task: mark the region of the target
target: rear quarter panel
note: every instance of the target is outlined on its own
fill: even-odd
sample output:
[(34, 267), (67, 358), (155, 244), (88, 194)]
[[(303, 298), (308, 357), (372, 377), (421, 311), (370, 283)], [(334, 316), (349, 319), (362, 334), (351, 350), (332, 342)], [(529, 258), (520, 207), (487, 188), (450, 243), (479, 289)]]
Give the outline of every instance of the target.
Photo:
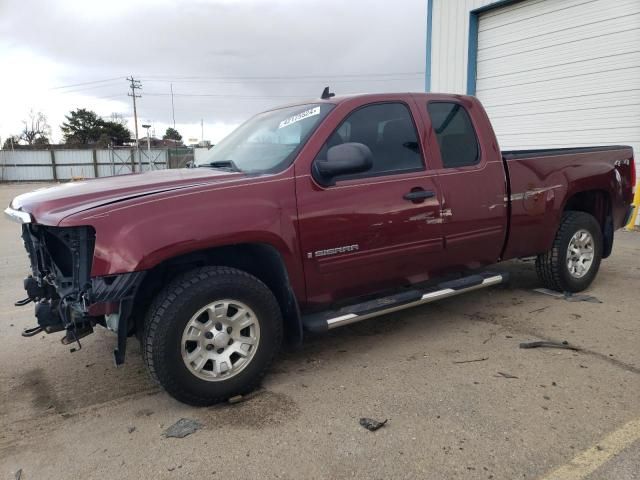
[(505, 259), (540, 254), (550, 249), (561, 219), (564, 208), (568, 200), (577, 193), (597, 190), (606, 192), (610, 199), (615, 229), (622, 227), (628, 206), (631, 202), (630, 170), (622, 170), (615, 165), (617, 161), (632, 160), (632, 149), (625, 147), (617, 149), (545, 156), (534, 156), (506, 161), (510, 178), (511, 220), (509, 239), (503, 256)]

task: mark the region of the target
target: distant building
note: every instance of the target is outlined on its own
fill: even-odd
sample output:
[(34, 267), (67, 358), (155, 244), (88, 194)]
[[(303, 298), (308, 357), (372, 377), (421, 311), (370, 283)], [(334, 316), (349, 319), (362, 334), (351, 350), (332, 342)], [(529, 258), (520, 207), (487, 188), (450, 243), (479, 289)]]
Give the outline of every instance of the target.
[[(184, 146), (183, 145), (182, 141), (178, 141), (171, 139), (161, 139), (154, 137), (150, 137), (150, 146), (153, 148), (158, 148), (167, 147), (171, 148)], [(147, 143), (147, 137), (143, 137), (138, 140), (138, 144), (140, 148), (146, 148), (148, 144)]]

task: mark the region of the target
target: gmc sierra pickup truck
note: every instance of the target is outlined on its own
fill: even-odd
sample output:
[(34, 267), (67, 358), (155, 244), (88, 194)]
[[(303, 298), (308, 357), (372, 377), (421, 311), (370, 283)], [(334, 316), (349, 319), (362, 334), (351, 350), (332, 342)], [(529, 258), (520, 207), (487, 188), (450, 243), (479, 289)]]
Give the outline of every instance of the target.
[(506, 281), (503, 274), (484, 271), (482, 267), (512, 258), (537, 256), (536, 268), (543, 286), (573, 293), (588, 288), (613, 246), (614, 234), (628, 219), (636, 179), (632, 148), (620, 146), (512, 151), (501, 151), (486, 113), (476, 97), (438, 94), (379, 94), (336, 97), (325, 93), (321, 99), (270, 110), (251, 118), (211, 150), (207, 159), (187, 168), (75, 182), (19, 195), (6, 210), (7, 215), (22, 224), (22, 234), (31, 264), (31, 274), (23, 281), (28, 296), (16, 304), (35, 303), (36, 326), (22, 334), (63, 332), (62, 344), (79, 344), (99, 324), (117, 333), (115, 363), (124, 362), (127, 337), (138, 336), (150, 375), (172, 396), (191, 405), (208, 405), (251, 391), (260, 381), (283, 342), (299, 345), (305, 331), (319, 332)]

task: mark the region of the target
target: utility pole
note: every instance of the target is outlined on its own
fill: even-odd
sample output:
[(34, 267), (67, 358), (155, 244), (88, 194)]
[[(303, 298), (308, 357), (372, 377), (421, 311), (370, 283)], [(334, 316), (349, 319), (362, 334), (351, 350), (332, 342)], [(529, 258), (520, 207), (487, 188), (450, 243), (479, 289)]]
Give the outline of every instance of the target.
[(201, 142), (205, 143), (204, 142), (204, 134), (203, 119), (201, 119)]
[(173, 125), (174, 131), (176, 126), (175, 121), (175, 115), (174, 100), (174, 96), (173, 92), (172, 83), (170, 83), (171, 98), (172, 110), (172, 115)]
[(149, 168), (150, 171), (152, 169), (151, 156), (151, 151), (150, 134), (149, 130), (152, 126), (149, 124), (143, 124), (142, 127), (146, 129), (147, 133), (147, 157)]
[(133, 98), (134, 123), (135, 129), (136, 150), (138, 153), (138, 161), (139, 171), (142, 172), (142, 165), (138, 142), (139, 139), (138, 134), (137, 111), (136, 106), (136, 98), (142, 97), (134, 91), (142, 88), (139, 80), (135, 80), (133, 76), (131, 76), (126, 79), (130, 82), (130, 86), (131, 92), (127, 95)]

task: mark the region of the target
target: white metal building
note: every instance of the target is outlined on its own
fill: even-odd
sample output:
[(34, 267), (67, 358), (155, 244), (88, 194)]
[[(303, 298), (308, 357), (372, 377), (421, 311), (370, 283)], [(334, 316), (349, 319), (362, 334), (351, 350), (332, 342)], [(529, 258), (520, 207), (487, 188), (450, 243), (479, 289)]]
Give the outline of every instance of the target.
[(502, 150), (515, 149), (616, 144), (634, 146), (636, 163), (640, 160), (640, 0), (428, 0), (426, 91), (474, 94), (483, 102), (493, 122)]

